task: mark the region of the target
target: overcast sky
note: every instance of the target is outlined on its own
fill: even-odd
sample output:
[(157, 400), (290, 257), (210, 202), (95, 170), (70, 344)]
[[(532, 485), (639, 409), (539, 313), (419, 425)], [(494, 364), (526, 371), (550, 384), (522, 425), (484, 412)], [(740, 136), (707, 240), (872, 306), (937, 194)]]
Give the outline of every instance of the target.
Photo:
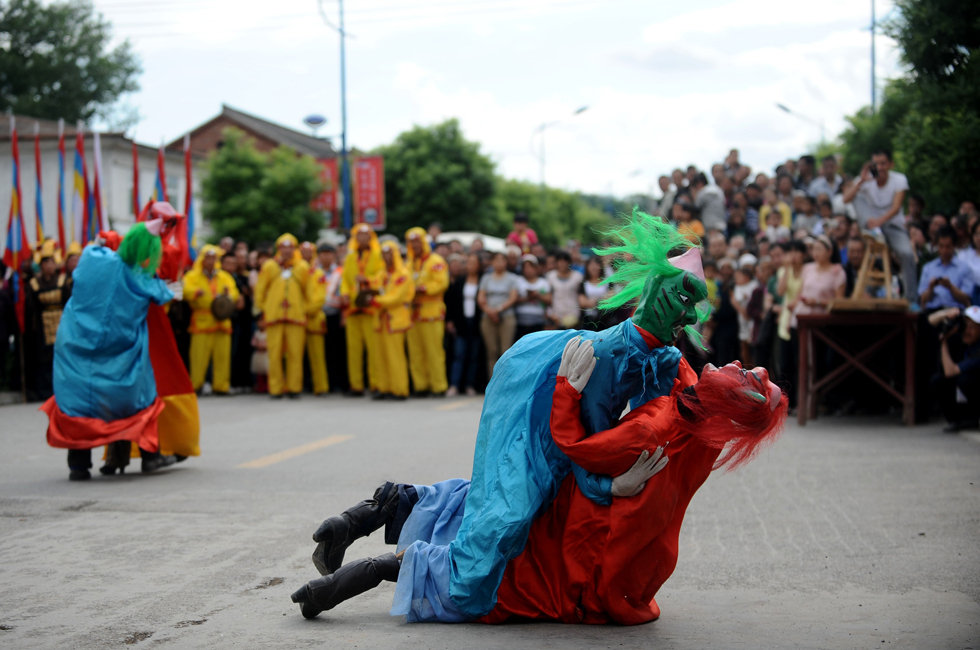
[[(870, 103), (870, 3), (845, 0), (800, 3), (777, 0), (695, 0), (669, 3), (655, 0), (347, 0), (346, 9), (348, 144), (365, 150), (391, 141), (402, 131), (457, 116), (468, 139), (478, 141), (504, 176), (540, 181), (540, 126), (545, 123), (545, 174), (548, 185), (594, 193), (654, 192), (657, 175), (691, 162), (705, 168), (736, 146), (753, 169), (768, 171), (787, 156), (797, 156), (821, 138), (821, 124), (829, 138), (843, 129), (845, 116)], [(142, 61), (141, 90), (125, 99), (142, 117), (132, 134), (148, 145), (172, 140), (217, 114), (222, 103), (304, 131), (303, 117), (315, 112), (329, 120), (319, 133), (338, 141), (341, 128), (339, 35), (321, 19), (315, 0), (95, 0), (95, 6), (114, 24), (116, 39), (128, 38)], [(900, 71), (894, 44), (887, 37), (877, 37), (878, 83)], [(322, 8), (333, 25), (339, 21), (337, 0), (323, 0)], [(878, 19), (892, 11), (892, 2), (877, 0)], [(779, 110), (776, 103), (787, 105), (796, 115)]]

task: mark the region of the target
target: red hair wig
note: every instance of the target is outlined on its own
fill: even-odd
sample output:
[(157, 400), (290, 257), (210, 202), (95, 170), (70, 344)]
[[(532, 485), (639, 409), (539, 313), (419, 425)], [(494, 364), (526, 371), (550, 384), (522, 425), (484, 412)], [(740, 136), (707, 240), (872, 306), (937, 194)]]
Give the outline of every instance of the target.
[(778, 388), (769, 382), (767, 372), (760, 368), (746, 373), (737, 362), (719, 370), (707, 369), (703, 372), (699, 382), (678, 396), (678, 408), (690, 424), (690, 434), (709, 446), (725, 450), (715, 464), (715, 469), (725, 466), (732, 470), (751, 460), (761, 448), (772, 443), (782, 430), (788, 410), (788, 399)]

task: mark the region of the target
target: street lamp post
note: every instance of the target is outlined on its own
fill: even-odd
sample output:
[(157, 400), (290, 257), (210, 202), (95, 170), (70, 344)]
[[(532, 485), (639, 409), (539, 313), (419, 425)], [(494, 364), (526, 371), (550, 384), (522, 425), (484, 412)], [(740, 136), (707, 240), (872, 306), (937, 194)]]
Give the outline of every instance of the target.
[(324, 12), (322, 4), (323, 0), (318, 0), (318, 6), (321, 16), (326, 24), (337, 31), (340, 36), (340, 60), (341, 94), (341, 185), (343, 199), (342, 220), (345, 231), (349, 232), (352, 225), (352, 195), (347, 143), (346, 73), (346, 32), (344, 26), (344, 17), (343, 0), (338, 0), (339, 10), (339, 26), (334, 26), (329, 20)]
[(819, 120), (809, 117), (791, 109), (785, 105), (777, 102), (776, 105), (779, 109), (800, 119), (816, 126), (819, 127), (821, 135), (821, 144), (826, 142), (825, 131), (823, 120)]
[[(540, 188), (542, 208), (543, 210), (546, 202), (545, 167), (545, 131), (549, 128), (560, 123), (563, 120), (554, 120), (549, 122), (545, 122), (541, 124), (532, 131), (531, 139), (533, 140), (535, 136), (539, 136), (539, 145), (537, 153), (539, 160)], [(576, 109), (571, 115), (573, 117), (579, 115), (588, 110), (589, 106), (585, 105)]]

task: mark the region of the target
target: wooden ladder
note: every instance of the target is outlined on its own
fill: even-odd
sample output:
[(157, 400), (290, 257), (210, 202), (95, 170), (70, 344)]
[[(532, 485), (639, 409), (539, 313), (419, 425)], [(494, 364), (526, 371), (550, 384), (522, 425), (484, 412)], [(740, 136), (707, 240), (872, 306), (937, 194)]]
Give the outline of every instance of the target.
[[(853, 299), (865, 298), (865, 292), (868, 287), (885, 286), (886, 299), (898, 298), (893, 294), (890, 250), (886, 243), (869, 234), (864, 234), (863, 238), (867, 246), (851, 297)], [(882, 270), (875, 269), (874, 262), (878, 259), (882, 259)]]

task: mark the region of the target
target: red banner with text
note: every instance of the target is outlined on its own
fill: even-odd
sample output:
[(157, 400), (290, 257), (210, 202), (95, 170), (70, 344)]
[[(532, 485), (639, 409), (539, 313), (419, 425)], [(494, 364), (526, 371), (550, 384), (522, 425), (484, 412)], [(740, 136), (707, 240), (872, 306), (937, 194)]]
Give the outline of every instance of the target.
[(382, 156), (370, 156), (355, 159), (352, 164), (353, 170), (354, 199), (353, 204), (353, 219), (355, 224), (366, 223), (376, 230), (384, 230), (386, 221), (384, 187), (384, 165)]
[(326, 227), (337, 229), (341, 227), (338, 201), (339, 183), (339, 167), (337, 158), (325, 158), (317, 161), (320, 166), (320, 176), (325, 188), (321, 194), (314, 199), (312, 206), (314, 210), (323, 213)]

